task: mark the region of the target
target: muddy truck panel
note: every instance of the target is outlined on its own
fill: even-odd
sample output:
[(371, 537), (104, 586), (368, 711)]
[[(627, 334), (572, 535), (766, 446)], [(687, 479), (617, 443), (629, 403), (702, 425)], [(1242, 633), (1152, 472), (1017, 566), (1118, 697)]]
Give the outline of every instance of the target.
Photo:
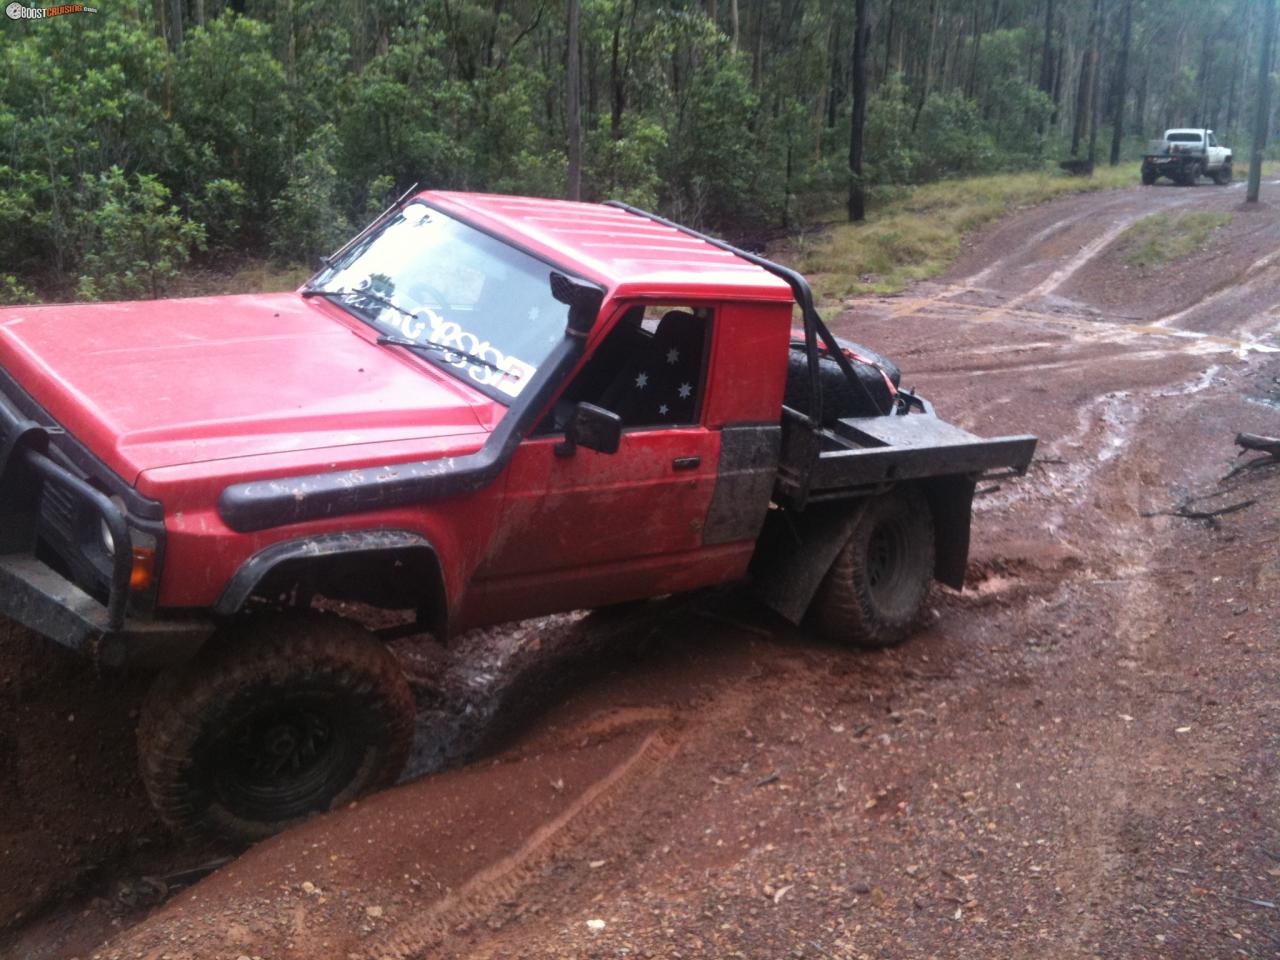
[[(831, 335), (799, 273), (631, 206), (429, 191), (400, 199), (296, 293), (141, 303), (18, 307), (0, 311), (0, 613), (107, 664), (166, 665), (138, 728), (144, 781), (159, 812), (172, 826), (252, 839), (393, 780), (407, 751), (413, 701), (385, 639), (425, 631), (442, 641), (470, 627), (675, 593), (750, 578), (774, 609), (838, 639), (873, 647), (909, 636), (933, 579), (962, 587), (975, 482), (994, 471), (1025, 472), (1035, 438), (980, 439), (942, 421), (885, 357)], [(395, 615), (379, 632), (327, 613), (337, 600)]]

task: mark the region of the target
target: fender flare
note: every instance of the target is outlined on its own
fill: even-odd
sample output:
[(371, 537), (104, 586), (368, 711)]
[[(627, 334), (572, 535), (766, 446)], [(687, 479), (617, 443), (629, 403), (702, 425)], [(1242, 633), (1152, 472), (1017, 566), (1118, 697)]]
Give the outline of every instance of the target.
[(422, 534), (410, 530), (375, 529), (331, 533), (280, 541), (264, 548), (245, 560), (228, 582), (212, 610), (220, 616), (231, 616), (241, 611), (247, 601), (272, 574), (295, 565), (300, 566), (341, 557), (374, 556), (385, 559), (393, 557), (413, 557), (428, 561), (434, 566), (437, 575), (420, 584), (421, 609), (429, 611), (431, 619), (423, 626), (443, 639), (448, 624), (449, 612), (439, 555), (434, 545)]

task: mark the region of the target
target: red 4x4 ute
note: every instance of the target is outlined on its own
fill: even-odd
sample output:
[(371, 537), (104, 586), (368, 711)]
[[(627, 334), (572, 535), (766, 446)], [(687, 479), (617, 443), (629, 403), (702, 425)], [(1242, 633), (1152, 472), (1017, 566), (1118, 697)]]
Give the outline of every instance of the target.
[[(909, 632), (932, 580), (962, 585), (975, 480), (990, 470), (1025, 471), (1036, 438), (981, 440), (938, 420), (924, 399), (901, 391), (891, 363), (832, 337), (814, 310), (805, 280), (789, 270), (625, 205), (426, 192), (396, 206), (329, 260), (329, 265), (298, 293), (120, 304), (19, 307), (0, 311), (0, 612), (107, 665), (164, 665), (139, 724), (141, 767), (152, 800), (169, 824), (253, 837), (395, 779), (409, 749), (415, 711), (403, 674), (376, 636), (355, 623), (315, 612), (317, 596), (413, 613), (416, 627), (443, 640), (468, 627), (667, 594), (753, 575), (764, 598), (784, 615), (854, 644), (893, 644)], [(792, 332), (794, 303), (800, 303), (805, 328)]]

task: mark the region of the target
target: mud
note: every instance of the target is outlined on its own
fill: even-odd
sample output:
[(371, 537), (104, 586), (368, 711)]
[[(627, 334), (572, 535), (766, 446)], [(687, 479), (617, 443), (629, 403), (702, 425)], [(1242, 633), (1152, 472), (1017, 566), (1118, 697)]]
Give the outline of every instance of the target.
[[(826, 646), (768, 616), (743, 588), (675, 598), (603, 614), (556, 617), (468, 636), (453, 656), (414, 639), (397, 646), (420, 696), (420, 732), (409, 782), (261, 844), (162, 904), (138, 895), (141, 880), (226, 853), (167, 839), (142, 804), (128, 736), (142, 683), (106, 684), (17, 634), (0, 642), (0, 815), (2, 952), (19, 957), (816, 957), (1280, 957), (1280, 644), (1280, 466), (1237, 471), (1236, 431), (1280, 434), (1280, 217), (1269, 207), (1238, 213), (1208, 248), (1153, 275), (1136, 276), (1112, 255), (1125, 226), (1163, 208), (1237, 210), (1236, 188), (1145, 188), (1064, 199), (1014, 215), (975, 237), (951, 274), (898, 296), (853, 300), (834, 328), (893, 357), (942, 414), (982, 434), (1036, 432), (1043, 442), (1028, 477), (986, 485), (976, 507), (973, 563), (965, 592), (937, 590), (925, 630), (903, 647), (872, 654)], [(1186, 503), (1206, 512), (1248, 501), (1253, 505), (1201, 521), (1174, 515)]]

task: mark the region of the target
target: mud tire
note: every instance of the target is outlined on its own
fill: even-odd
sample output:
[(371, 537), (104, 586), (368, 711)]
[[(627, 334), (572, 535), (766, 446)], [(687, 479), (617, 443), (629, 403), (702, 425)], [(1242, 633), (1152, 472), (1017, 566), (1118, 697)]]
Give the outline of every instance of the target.
[(819, 634), (832, 641), (864, 648), (878, 648), (895, 645), (908, 638), (918, 624), (934, 576), (935, 538), (932, 514), (924, 496), (915, 487), (902, 487), (868, 500), (855, 521), (846, 542), (819, 589), (812, 608), (812, 620)]
[(1183, 171), (1181, 181), (1181, 185), (1189, 187), (1194, 187), (1199, 179), (1201, 174), (1201, 169), (1199, 164), (1192, 164)]
[(179, 833), (200, 832), (242, 842), (265, 838), (318, 812), (343, 805), (361, 794), (392, 784), (402, 769), (414, 736), (415, 705), (405, 676), (390, 651), (361, 627), (335, 617), (278, 615), (250, 622), (231, 635), (214, 636), (191, 662), (158, 678), (143, 708), (138, 734), (140, 769), (150, 800), (165, 823)]
[(1143, 168), (1141, 174), (1141, 180), (1143, 185), (1148, 186), (1154, 185), (1158, 177), (1156, 171), (1145, 168)]
[(1225, 164), (1213, 173), (1213, 177), (1214, 183), (1220, 186), (1225, 186), (1231, 183), (1233, 176), (1233, 170), (1231, 164)]

